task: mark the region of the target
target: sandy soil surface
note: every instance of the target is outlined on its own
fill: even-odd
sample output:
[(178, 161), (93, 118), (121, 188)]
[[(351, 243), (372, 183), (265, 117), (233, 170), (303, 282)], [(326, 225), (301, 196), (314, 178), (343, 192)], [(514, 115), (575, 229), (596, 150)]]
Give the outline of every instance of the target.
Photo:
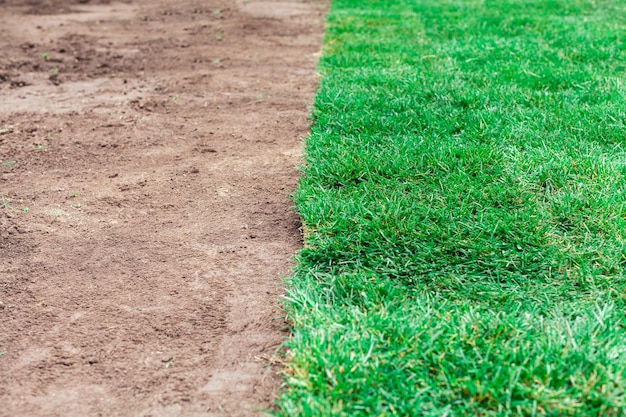
[(316, 82), (315, 67), (321, 42), (325, 4), (319, 0), (135, 0), (119, 2), (99, 0), (0, 0), (0, 416), (250, 416), (272, 407), (281, 381), (270, 358), (287, 333), (279, 299), (282, 293), (280, 277), (290, 273), (291, 258), (300, 245), (299, 223), (287, 197), (295, 187), (301, 142), (308, 129), (307, 116)]

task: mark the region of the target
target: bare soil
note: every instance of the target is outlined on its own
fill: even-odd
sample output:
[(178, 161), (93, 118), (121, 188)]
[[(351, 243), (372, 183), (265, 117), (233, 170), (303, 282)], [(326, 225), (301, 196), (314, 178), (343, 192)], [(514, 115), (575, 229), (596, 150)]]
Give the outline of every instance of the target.
[(325, 2), (318, 0), (134, 0), (121, 2), (89, 0), (0, 0), (0, 416), (251, 416), (272, 408), (281, 382), (271, 358), (287, 333), (279, 299), (283, 292), (281, 277), (290, 274), (291, 258), (301, 245), (298, 219), (287, 197), (295, 187), (302, 136), (308, 132), (307, 116), (316, 82), (315, 67), (322, 36)]

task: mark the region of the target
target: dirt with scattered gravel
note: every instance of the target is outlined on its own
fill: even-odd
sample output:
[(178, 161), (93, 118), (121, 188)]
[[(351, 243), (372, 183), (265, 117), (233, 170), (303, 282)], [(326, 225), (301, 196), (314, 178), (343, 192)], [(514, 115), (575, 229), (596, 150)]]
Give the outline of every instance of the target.
[(316, 84), (315, 67), (320, 47), (326, 3), (321, 0), (135, 0), (119, 2), (102, 0), (0, 0), (0, 416), (251, 416), (273, 407), (281, 380), (272, 356), (288, 332), (280, 306), (281, 276), (289, 275), (292, 257), (301, 244), (298, 219), (288, 199), (296, 184), (302, 136), (307, 133), (309, 108)]

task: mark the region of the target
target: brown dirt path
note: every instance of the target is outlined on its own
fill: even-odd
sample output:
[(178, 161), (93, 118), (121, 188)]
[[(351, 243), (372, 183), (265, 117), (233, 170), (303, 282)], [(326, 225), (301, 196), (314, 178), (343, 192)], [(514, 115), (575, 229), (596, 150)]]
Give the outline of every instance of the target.
[(298, 221), (287, 198), (296, 184), (300, 137), (308, 132), (307, 118), (316, 80), (314, 72), (323, 29), (323, 0), (135, 0), (119, 2), (100, 0), (0, 0), (0, 416), (249, 416), (271, 407), (281, 380), (267, 363), (286, 334), (278, 299), (282, 293), (280, 277), (289, 274), (291, 257), (300, 245)]

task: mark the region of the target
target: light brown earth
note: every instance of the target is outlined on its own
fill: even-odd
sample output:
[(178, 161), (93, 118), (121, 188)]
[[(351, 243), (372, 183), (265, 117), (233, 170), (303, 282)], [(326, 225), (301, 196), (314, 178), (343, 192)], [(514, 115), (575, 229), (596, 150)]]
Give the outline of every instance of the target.
[(282, 293), (281, 277), (290, 274), (291, 258), (300, 246), (299, 222), (287, 197), (295, 187), (302, 136), (307, 133), (309, 108), (316, 83), (315, 68), (322, 35), (325, 4), (320, 0), (135, 0), (119, 2), (88, 0), (0, 0), (0, 416), (252, 416), (272, 408), (281, 382), (277, 365), (271, 366), (273, 354), (287, 334), (279, 299)]

